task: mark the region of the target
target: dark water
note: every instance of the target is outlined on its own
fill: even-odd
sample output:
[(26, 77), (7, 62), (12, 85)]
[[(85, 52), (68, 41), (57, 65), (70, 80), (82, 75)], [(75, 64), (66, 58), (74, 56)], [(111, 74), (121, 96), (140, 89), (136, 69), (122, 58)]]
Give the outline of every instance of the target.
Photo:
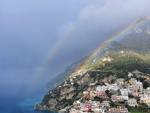
[[(35, 76), (30, 72), (32, 71), (27, 72), (25, 71), (17, 72), (13, 70), (11, 71), (6, 71), (8, 72), (0, 71), (0, 113), (53, 113), (51, 112), (43, 112), (35, 111), (34, 109), (34, 105), (38, 103), (42, 100), (42, 98), (47, 91), (43, 91), (43, 88), (40, 89), (39, 86), (36, 88), (40, 90), (31, 93), (30, 94), (28, 90), (32, 85), (33, 84), (29, 84), (31, 79), (32, 76)], [(31, 76), (31, 77), (25, 78), (26, 75)], [(33, 88), (32, 91), (34, 90)]]
[(0, 113), (52, 113), (54, 112), (45, 111), (41, 112), (39, 111), (35, 111), (34, 109), (34, 105), (39, 102), (40, 102), (38, 98), (29, 99), (17, 98), (1, 98), (0, 101)]
[[(37, 105), (35, 104), (40, 103), (45, 93), (41, 92), (37, 92), (32, 95), (27, 95), (27, 92), (22, 90), (22, 91), (18, 93), (17, 90), (17, 89), (19, 86), (13, 87), (15, 86), (9, 87), (3, 87), (5, 86), (1, 87), (0, 85), (0, 113), (53, 113), (55, 112), (44, 111), (42, 112), (34, 110), (34, 105)], [(8, 91), (5, 91), (6, 90)]]

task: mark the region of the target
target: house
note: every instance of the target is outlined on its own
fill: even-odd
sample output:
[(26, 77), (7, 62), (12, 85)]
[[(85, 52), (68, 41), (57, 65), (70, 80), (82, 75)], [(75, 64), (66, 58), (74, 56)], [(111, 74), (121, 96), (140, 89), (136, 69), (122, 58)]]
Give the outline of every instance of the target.
[(141, 95), (140, 99), (140, 103), (144, 103), (148, 105), (149, 107), (150, 105), (150, 94), (144, 94), (142, 95)]
[(103, 108), (106, 107), (110, 107), (110, 101), (103, 101), (100, 106)]
[(135, 87), (136, 85), (136, 89), (140, 91), (141, 91), (143, 90), (143, 86), (142, 82), (138, 81), (134, 78), (131, 78), (129, 81), (129, 83), (130, 85)]
[(96, 91), (98, 92), (105, 91), (107, 90), (107, 86), (103, 86), (105, 85), (101, 86), (100, 85), (96, 87)]
[(112, 95), (111, 98), (112, 101), (115, 102), (120, 102), (124, 101), (124, 100), (123, 96)]
[(138, 92), (139, 90), (139, 86), (137, 85), (128, 85), (128, 92), (131, 94), (135, 92)]
[(123, 54), (126, 52), (122, 50), (121, 49), (120, 53)]
[(82, 103), (81, 106), (81, 111), (84, 112), (91, 112), (92, 110), (92, 104), (90, 103)]
[(90, 99), (90, 92), (88, 91), (84, 91), (83, 94), (83, 99), (87, 99), (86, 100)]
[(131, 92), (131, 95), (134, 97), (139, 97), (139, 94), (141, 93), (137, 92)]
[(90, 77), (85, 75), (86, 76), (84, 76), (79, 80), (76, 82), (80, 85), (90, 82), (88, 81), (90, 81)]
[(83, 93), (83, 97), (82, 98), (86, 100), (93, 100), (95, 96), (96, 98), (97, 94), (95, 91), (84, 91)]
[(96, 96), (101, 98), (104, 99), (108, 99), (109, 98), (106, 93), (105, 91), (98, 91), (100, 92), (96, 92)]
[(90, 101), (90, 103), (92, 103), (93, 108), (96, 107), (100, 107), (100, 102), (98, 101)]
[(92, 111), (95, 113), (106, 113), (104, 109), (98, 108), (97, 108)]
[(128, 89), (120, 89), (121, 95), (124, 96), (128, 96)]
[(108, 85), (108, 90), (117, 91), (119, 90), (119, 86), (115, 83), (115, 84)]
[(133, 99), (129, 99), (127, 102), (127, 105), (131, 107), (133, 107), (138, 106), (137, 101), (136, 99), (132, 98)]
[(129, 80), (129, 84), (132, 84), (130, 85), (135, 84), (137, 83), (137, 80), (134, 78), (132, 78)]
[(138, 81), (134, 78), (131, 78), (129, 81), (130, 86), (135, 87), (132, 89), (136, 88), (137, 91), (138, 89), (141, 93), (143, 89), (143, 85), (142, 82)]
[(122, 96), (123, 100), (127, 100), (126, 101), (130, 98), (127, 96)]
[(121, 95), (124, 100), (128, 100), (128, 89), (120, 89)]
[(136, 77), (140, 77), (143, 73), (137, 70), (136, 70), (132, 72), (135, 76), (136, 74)]
[(133, 77), (133, 75), (130, 71), (128, 74), (129, 79), (131, 77)]
[(122, 78), (118, 79), (117, 78), (116, 82), (118, 86), (120, 86), (124, 85), (124, 79)]
[(139, 81), (135, 84), (139, 87), (139, 91), (142, 92), (143, 90), (143, 83)]
[(146, 93), (149, 94), (150, 94), (150, 88), (149, 86), (146, 90)]
[(112, 58), (108, 56), (109, 57), (105, 57), (101, 60), (104, 62), (111, 62), (113, 59)]
[(80, 104), (82, 103), (78, 100), (79, 101), (75, 101), (73, 104), (74, 108), (76, 109), (80, 109)]
[(120, 106), (116, 108), (110, 108), (108, 112), (109, 113), (129, 113), (127, 108), (125, 107)]
[(90, 100), (93, 100), (95, 96), (96, 98), (97, 94), (95, 91), (90, 91)]
[(96, 84), (96, 82), (92, 82), (94, 83), (90, 83), (89, 86), (95, 86)]
[(141, 82), (137, 81), (135, 84), (129, 85), (128, 86), (128, 90), (129, 94), (130, 94), (135, 97), (137, 97), (142, 93), (144, 89), (143, 88), (143, 84)]
[(92, 111), (99, 113), (101, 113), (102, 110), (100, 108), (100, 102), (98, 101), (93, 101), (91, 102), (92, 104)]
[(80, 111), (75, 109), (71, 109), (69, 113), (80, 113)]

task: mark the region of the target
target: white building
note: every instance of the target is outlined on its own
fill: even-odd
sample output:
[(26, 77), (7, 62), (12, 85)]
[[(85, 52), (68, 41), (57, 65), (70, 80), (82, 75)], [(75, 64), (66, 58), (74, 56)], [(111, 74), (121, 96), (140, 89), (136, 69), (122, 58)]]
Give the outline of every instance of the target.
[(128, 77), (132, 77), (133, 75), (130, 71), (128, 74)]
[(119, 90), (119, 86), (115, 83), (115, 84), (108, 85), (108, 90), (112, 90), (115, 91)]
[(127, 101), (129, 98), (128, 96), (122, 96), (123, 99)]
[(140, 103), (144, 103), (148, 105), (149, 107), (150, 105), (150, 94), (143, 94), (142, 96), (141, 94)]
[(121, 95), (124, 96), (128, 96), (128, 89), (120, 89)]
[(124, 85), (124, 79), (122, 78), (116, 80), (117, 85), (121, 86)]
[(107, 86), (103, 86), (105, 85), (101, 86), (97, 86), (96, 89), (97, 92), (106, 91), (108, 89)]
[(142, 82), (139, 81), (135, 84), (139, 87), (140, 92), (142, 92), (143, 88), (143, 86)]
[(71, 109), (70, 112), (71, 113), (80, 113), (80, 111), (75, 109)]
[(134, 107), (138, 105), (137, 102), (137, 100), (135, 99), (129, 99), (127, 102), (128, 106)]
[(146, 90), (146, 93), (149, 94), (150, 94), (150, 88), (149, 86)]

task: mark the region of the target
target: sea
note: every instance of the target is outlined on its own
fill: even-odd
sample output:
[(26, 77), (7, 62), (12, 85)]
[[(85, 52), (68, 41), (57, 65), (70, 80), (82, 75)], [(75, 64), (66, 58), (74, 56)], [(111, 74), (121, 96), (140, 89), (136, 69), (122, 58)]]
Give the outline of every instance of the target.
[(11, 97), (11, 94), (8, 98), (8, 94), (7, 97), (2, 96), (0, 95), (1, 96), (0, 99), (0, 113), (53, 113), (55, 112), (43, 111), (38, 111), (34, 109), (34, 105), (40, 102), (41, 101), (41, 97), (44, 97), (40, 95), (38, 98), (38, 96), (36, 97), (37, 96), (30, 98), (26, 97), (22, 97), (21, 95), (21, 97), (17, 96), (15, 97)]
[(41, 101), (41, 97), (44, 97), (42, 96), (36, 97), (36, 96), (31, 98), (23, 97), (25, 98), (21, 97), (17, 96), (19, 97), (11, 97), (11, 94), (9, 98), (8, 96), (7, 98), (3, 96), (3, 98), (0, 98), (0, 113), (53, 113), (55, 112), (45, 111), (38, 111), (34, 109), (34, 105), (40, 102)]
[[(25, 76), (29, 75), (32, 76), (34, 75), (30, 72), (26, 73), (27, 72), (22, 71), (18, 73), (18, 70), (17, 72), (13, 70), (14, 71), (9, 71), (9, 74), (8, 72), (0, 71), (0, 113), (53, 113), (55, 112), (43, 111), (38, 111), (34, 109), (35, 104), (40, 103), (43, 97), (46, 93), (47, 91), (40, 89), (32, 93), (27, 92), (27, 88), (28, 90), (30, 86), (30, 83), (28, 86), (28, 81), (29, 81), (31, 77), (25, 78), (22, 77)], [(21, 80), (21, 78), (25, 79), (23, 80)]]

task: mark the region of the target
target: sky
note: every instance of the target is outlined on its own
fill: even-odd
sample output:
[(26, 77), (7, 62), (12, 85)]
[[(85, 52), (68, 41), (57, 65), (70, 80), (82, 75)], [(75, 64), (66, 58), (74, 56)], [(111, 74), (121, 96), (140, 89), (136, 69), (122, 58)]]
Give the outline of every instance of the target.
[(150, 0), (0, 0), (0, 87), (3, 87), (4, 90), (0, 92), (0, 94), (8, 93), (7, 87), (11, 87), (16, 88), (15, 95), (23, 89), (30, 90), (30, 86), (38, 87), (40, 85), (44, 85), (59, 73), (63, 71), (67, 66), (88, 55), (104, 41), (108, 39), (110, 36), (124, 28), (130, 23), (142, 17), (150, 15)]

